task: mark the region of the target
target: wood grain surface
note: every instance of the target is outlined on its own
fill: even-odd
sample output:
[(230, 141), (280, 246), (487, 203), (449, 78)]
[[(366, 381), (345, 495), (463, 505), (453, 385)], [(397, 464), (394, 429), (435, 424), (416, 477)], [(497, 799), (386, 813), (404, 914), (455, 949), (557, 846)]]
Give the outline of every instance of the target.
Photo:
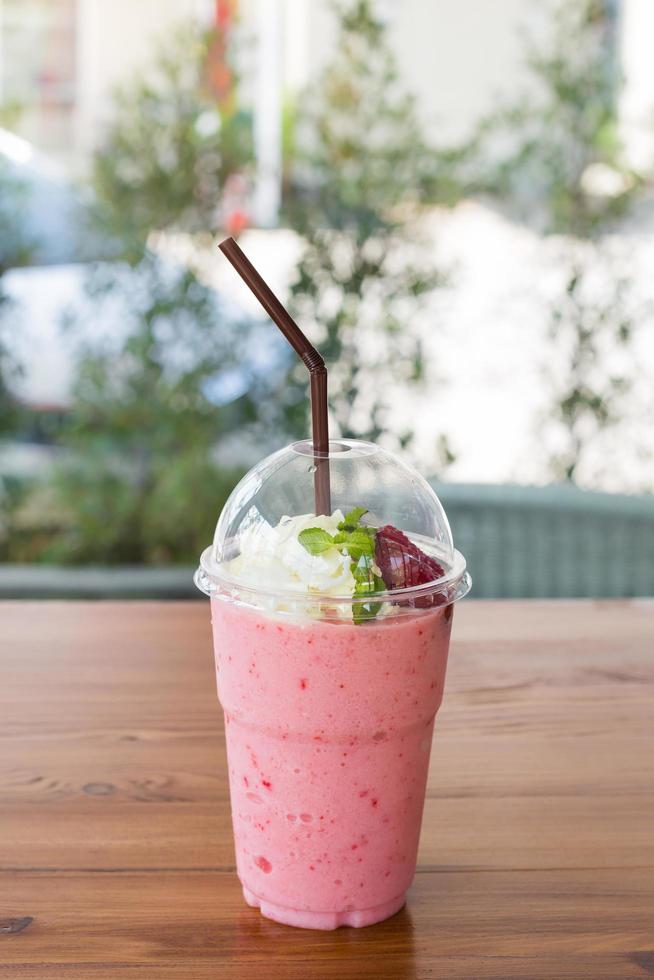
[(457, 608), (445, 699), (437, 723), (416, 882), (406, 908), (385, 923), (363, 930), (304, 932), (269, 922), (244, 904), (234, 872), (222, 722), (215, 694), (208, 607), (200, 603), (4, 603), (0, 605), (0, 979), (212, 980), (256, 977), (265, 980), (451, 978), (618, 978), (654, 976), (654, 602), (463, 603)]

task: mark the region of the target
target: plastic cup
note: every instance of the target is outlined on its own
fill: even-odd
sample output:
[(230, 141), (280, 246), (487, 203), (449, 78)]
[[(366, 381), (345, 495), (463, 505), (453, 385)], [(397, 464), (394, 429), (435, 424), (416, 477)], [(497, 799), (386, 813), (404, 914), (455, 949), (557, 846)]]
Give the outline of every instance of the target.
[(312, 448), (298, 443), (265, 460), (238, 485), (219, 520), (213, 547), (204, 552), (195, 581), (211, 598), (218, 693), (224, 712), (237, 869), (246, 901), (271, 919), (299, 927), (321, 929), (369, 925), (387, 918), (403, 907), (415, 870), (435, 714), (442, 701), (454, 602), (470, 589), (463, 558), (454, 550), (443, 509), (426, 481), (390, 454), (370, 444), (341, 441), (330, 452), (334, 506), (344, 511), (358, 505), (369, 506), (371, 524), (397, 526), (441, 561), (446, 574), (434, 584), (385, 593), (383, 614), (359, 624), (352, 621), (352, 597), (294, 594), (274, 581), (246, 585), (224, 573), (231, 556), (237, 555), (243, 530), (260, 527), (264, 549), (268, 531), (286, 515), (304, 514), (311, 509)]

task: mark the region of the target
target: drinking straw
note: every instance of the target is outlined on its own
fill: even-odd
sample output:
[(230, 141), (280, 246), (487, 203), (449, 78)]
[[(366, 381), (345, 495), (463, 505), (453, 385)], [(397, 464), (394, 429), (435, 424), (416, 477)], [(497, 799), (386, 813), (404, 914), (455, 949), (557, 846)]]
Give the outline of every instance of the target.
[(317, 350), (312, 345), (233, 238), (229, 237), (220, 243), (219, 247), (307, 367), (310, 377), (311, 410), (312, 414), (312, 436), (314, 455), (314, 493), (316, 514), (331, 514), (327, 391), (327, 371), (324, 360)]

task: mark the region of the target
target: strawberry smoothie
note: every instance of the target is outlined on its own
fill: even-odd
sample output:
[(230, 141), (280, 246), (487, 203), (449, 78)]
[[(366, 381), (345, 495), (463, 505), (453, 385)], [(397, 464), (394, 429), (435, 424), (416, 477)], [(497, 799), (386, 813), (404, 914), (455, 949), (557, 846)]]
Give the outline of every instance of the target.
[(309, 370), (313, 437), (279, 449), (255, 465), (234, 488), (218, 519), (212, 545), (203, 551), (193, 580), (211, 600), (218, 692), (224, 711), (237, 868), (246, 901), (269, 918), (298, 927), (322, 929), (373, 924), (400, 910), (414, 875), (435, 715), (442, 700), (454, 602), (468, 593), (471, 583), (463, 555), (456, 551), (445, 511), (429, 483), (404, 461), (374, 442), (329, 438), (326, 364), (233, 239), (219, 246)]
[(446, 515), (434, 491), (418, 473), (382, 447), (353, 439), (330, 442), (331, 512), (311, 509), (316, 469), (312, 443), (296, 443), (275, 452), (252, 469), (234, 489), (218, 520), (213, 544), (203, 551), (194, 581), (211, 600), (218, 694), (224, 711), (237, 868), (246, 901), (269, 918), (298, 927), (321, 929), (371, 925), (400, 910), (414, 875), (435, 715), (442, 700), (454, 604), (471, 588), (464, 557), (455, 549)]
[(442, 700), (453, 610), (453, 604), (397, 609), (395, 615), (358, 624), (280, 615), (214, 595), (211, 599), (218, 691), (225, 717), (232, 810), (238, 872), (246, 901), (272, 920), (306, 928), (333, 929), (342, 925), (365, 926), (386, 918), (401, 908), (414, 875), (435, 714)]

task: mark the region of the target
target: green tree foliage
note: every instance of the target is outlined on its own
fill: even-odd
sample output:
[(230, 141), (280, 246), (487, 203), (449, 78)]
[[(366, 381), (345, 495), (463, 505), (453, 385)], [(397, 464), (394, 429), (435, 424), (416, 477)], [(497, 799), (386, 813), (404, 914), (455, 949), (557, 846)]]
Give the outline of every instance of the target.
[[(553, 476), (558, 480), (573, 481), (585, 462), (589, 445), (600, 446), (607, 431), (621, 421), (623, 396), (629, 391), (635, 368), (630, 346), (635, 324), (629, 276), (618, 271), (618, 264), (610, 253), (602, 256), (595, 255), (590, 263), (579, 254), (570, 256), (570, 264), (565, 270), (565, 288), (549, 309), (548, 336), (559, 358), (563, 359), (563, 368), (548, 366), (546, 374), (555, 397), (548, 418), (551, 434), (546, 443), (550, 453), (549, 462)], [(592, 479), (602, 475), (602, 467), (594, 466), (594, 472), (586, 472), (585, 477)], [(608, 463), (612, 475), (615, 470), (615, 462), (612, 458)]]
[[(630, 205), (638, 178), (624, 164), (618, 132), (617, 107), (622, 81), (616, 62), (616, 25), (607, 0), (570, 0), (554, 4), (549, 30), (543, 42), (528, 41), (526, 61), (529, 77), (529, 94), (519, 95), (511, 105), (502, 107), (481, 124), (480, 133), (494, 157), (494, 166), (487, 171), (485, 186), (518, 208), (519, 215), (548, 233), (559, 233), (587, 239), (603, 233), (611, 221), (622, 216)], [(616, 190), (609, 195), (596, 191), (597, 171), (611, 172)]]
[(135, 267), (100, 267), (93, 278), (92, 293), (97, 317), (126, 317), (119, 331), (92, 345), (80, 362), (70, 423), (65, 442), (70, 457), (57, 474), (57, 489), (67, 528), (47, 550), (45, 558), (69, 562), (164, 563), (195, 560), (209, 539), (226, 496), (241, 474), (220, 467), (215, 458), (216, 443), (229, 429), (252, 420), (256, 409), (246, 394), (228, 406), (218, 407), (210, 397), (209, 383), (242, 360), (246, 331), (226, 315), (213, 292), (200, 284), (191, 272), (165, 266), (153, 256), (147, 256)]
[(3, 287), (2, 278), (10, 268), (25, 264), (29, 260), (32, 244), (26, 239), (21, 227), (20, 215), (25, 189), (9, 170), (5, 163), (0, 159), (0, 436), (11, 432), (16, 426), (20, 412), (13, 390), (12, 383), (20, 372), (20, 367), (8, 341), (12, 321), (17, 312)]
[[(345, 436), (386, 437), (393, 428), (391, 396), (397, 399), (399, 386), (420, 384), (425, 367), (421, 342), (424, 302), (442, 278), (425, 256), (415, 223), (433, 185), (434, 155), (425, 143), (412, 98), (403, 91), (382, 23), (375, 17), (370, 0), (354, 0), (339, 9), (339, 31), (333, 59), (298, 109), (295, 139), (298, 149), (288, 205), (289, 219), (305, 242), (291, 294), (294, 311), (323, 353), (330, 369), (330, 410), (337, 429)], [(296, 367), (288, 394), (290, 423), (297, 431), (306, 429), (305, 377)], [(406, 442), (411, 433), (400, 436)]]
[(613, 362), (622, 364), (634, 330), (634, 306), (629, 278), (623, 272), (625, 258), (616, 264), (614, 250), (607, 248), (606, 235), (631, 208), (642, 182), (625, 164), (618, 135), (617, 106), (622, 81), (615, 63), (615, 24), (610, 5), (602, 0), (568, 0), (555, 4), (548, 39), (540, 45), (530, 44), (527, 60), (530, 92), (485, 120), (476, 139), (486, 154), (482, 186), (540, 231), (558, 235), (557, 262), (565, 271), (562, 291), (550, 307), (548, 321), (548, 376), (552, 398), (549, 420), (554, 422), (554, 445), (547, 447), (551, 472), (555, 477), (575, 480), (606, 429), (620, 421), (622, 400), (629, 390), (629, 375), (614, 369)]
[[(3, 287), (3, 278), (8, 269), (28, 263), (33, 245), (26, 237), (21, 226), (21, 212), (26, 188), (0, 159), (0, 439), (12, 439), (23, 425), (25, 414), (15, 390), (15, 383), (23, 371), (11, 339), (16, 336), (20, 312)], [(24, 480), (0, 471), (0, 558), (5, 558), (8, 544), (14, 532), (16, 514), (25, 494)]]
[(122, 243), (143, 243), (152, 230), (171, 229), (214, 232), (220, 221), (220, 199), (225, 182), (231, 173), (247, 168), (251, 160), (251, 127), (249, 117), (237, 107), (232, 91), (221, 99), (211, 82), (211, 58), (216, 56), (217, 31), (204, 32), (190, 27), (180, 31), (156, 53), (152, 63), (117, 93), (114, 115), (101, 148), (95, 157), (94, 184), (105, 229)]
[[(108, 337), (90, 340), (79, 361), (71, 417), (61, 442), (67, 457), (57, 476), (57, 505), (65, 517), (66, 528), (44, 552), (45, 559), (81, 563), (145, 563), (194, 562), (211, 535), (224, 501), (241, 473), (218, 464), (215, 447), (224, 435), (256, 425), (257, 406), (247, 391), (226, 405), (215, 397), (215, 380), (236, 366), (248, 363), (249, 323), (237, 322), (192, 270), (166, 262), (146, 248), (150, 231), (194, 233), (216, 230), (222, 189), (230, 174), (249, 163), (249, 124), (237, 107), (233, 74), (219, 93), (211, 83), (218, 36), (187, 29), (178, 34), (119, 96), (116, 102), (114, 119), (95, 159), (94, 176), (102, 227), (114, 238), (116, 255), (126, 260), (97, 266), (88, 283), (89, 304), (102, 324), (115, 323)], [(218, 66), (224, 79), (226, 63)]]

